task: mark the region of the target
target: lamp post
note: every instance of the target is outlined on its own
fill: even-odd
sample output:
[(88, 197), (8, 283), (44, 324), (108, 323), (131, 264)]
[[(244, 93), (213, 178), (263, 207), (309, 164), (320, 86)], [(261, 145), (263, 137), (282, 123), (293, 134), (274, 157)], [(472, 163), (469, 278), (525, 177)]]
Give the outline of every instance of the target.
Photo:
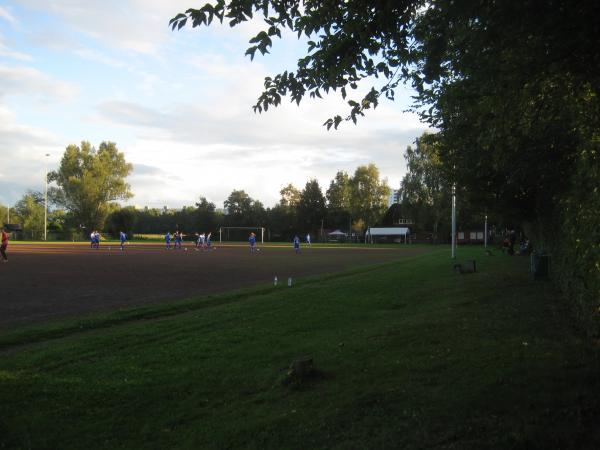
[(451, 258), (454, 259), (456, 258), (456, 186), (455, 183), (452, 187), (452, 241)]
[(484, 230), (484, 248), (488, 249), (487, 248), (488, 232), (488, 217), (486, 213), (485, 217)]
[[(48, 166), (47, 161), (46, 159), (45, 166), (45, 184), (44, 205), (44, 241), (47, 241), (47, 217), (48, 205), (47, 207), (48, 199)], [(48, 157), (51, 155), (48, 153), (44, 156)]]

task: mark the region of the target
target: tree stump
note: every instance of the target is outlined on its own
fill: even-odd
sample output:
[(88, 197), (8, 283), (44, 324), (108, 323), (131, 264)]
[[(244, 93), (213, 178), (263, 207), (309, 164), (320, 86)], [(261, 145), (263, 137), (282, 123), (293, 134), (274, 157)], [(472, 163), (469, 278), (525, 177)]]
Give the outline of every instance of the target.
[(305, 377), (311, 373), (313, 369), (313, 358), (309, 356), (304, 357), (300, 358), (293, 361), (290, 366), (290, 372), (301, 378)]
[(313, 361), (313, 358), (309, 356), (304, 356), (293, 361), (290, 365), (285, 377), (281, 382), (285, 385), (294, 385), (299, 386), (312, 377), (315, 372)]
[(474, 260), (467, 260), (463, 265), (463, 269), (462, 267), (463, 272), (461, 273), (475, 273), (476, 271), (476, 261)]
[(474, 260), (468, 260), (462, 264), (456, 264), (452, 267), (456, 272), (462, 274), (475, 273), (476, 271), (476, 261)]

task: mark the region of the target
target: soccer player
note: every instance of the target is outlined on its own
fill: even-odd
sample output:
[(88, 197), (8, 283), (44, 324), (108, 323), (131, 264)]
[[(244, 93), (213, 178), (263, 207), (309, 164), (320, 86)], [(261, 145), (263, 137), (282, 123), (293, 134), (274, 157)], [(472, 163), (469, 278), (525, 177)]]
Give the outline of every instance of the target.
[(211, 232), (209, 232), (206, 236), (206, 246), (208, 250), (210, 250), (212, 249)]
[(251, 253), (255, 252), (256, 248), (256, 237), (255, 233), (251, 232), (249, 238), (250, 251)]
[(306, 242), (309, 247), (311, 247), (311, 238), (310, 233), (307, 233), (306, 238)]
[(297, 254), (301, 253), (300, 252), (300, 239), (296, 234), (293, 240), (294, 249)]
[(125, 243), (127, 239), (127, 234), (122, 231), (120, 231), (120, 246), (121, 250), (124, 250)]
[(169, 230), (165, 235), (164, 237), (166, 245), (166, 248), (167, 250), (171, 249), (171, 236)]
[(96, 232), (97, 231), (93, 230), (90, 235), (90, 248), (94, 248), (95, 246)]
[(94, 231), (92, 234), (92, 248), (96, 249), (97, 250), (99, 249), (100, 239), (100, 234), (98, 231)]
[(7, 231), (5, 226), (2, 230), (1, 235), (0, 252), (2, 259), (3, 262), (8, 262), (7, 254), (6, 252), (8, 244), (9, 238)]

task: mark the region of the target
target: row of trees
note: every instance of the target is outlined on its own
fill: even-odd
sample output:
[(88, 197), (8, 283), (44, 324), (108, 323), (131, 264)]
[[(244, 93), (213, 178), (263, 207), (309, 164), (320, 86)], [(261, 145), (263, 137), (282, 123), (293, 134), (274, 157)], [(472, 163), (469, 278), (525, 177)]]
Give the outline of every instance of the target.
[(362, 234), (366, 226), (377, 224), (385, 214), (390, 190), (385, 180), (380, 180), (379, 171), (374, 164), (358, 167), (352, 176), (341, 170), (330, 183), (329, 188), (324, 192), (316, 179), (309, 180), (302, 190), (290, 184), (281, 189), (279, 202), (273, 207), (266, 207), (258, 200), (253, 198), (243, 190), (233, 190), (224, 203), (224, 211), (217, 209), (215, 204), (201, 196), (195, 205), (178, 209), (156, 209), (146, 208), (139, 210), (130, 207), (117, 210), (108, 216), (106, 229), (114, 233), (120, 229), (133, 230), (141, 234), (163, 233), (176, 227), (187, 232), (215, 230), (222, 226), (253, 227), (257, 226), (267, 228), (272, 239), (288, 239), (297, 233), (310, 233), (318, 237), (323, 229), (340, 228)]
[[(70, 145), (66, 148), (58, 169), (49, 174), (48, 179), (53, 183), (48, 194), (52, 206), (49, 215), (49, 230), (70, 236), (96, 229), (115, 234), (122, 230), (139, 233), (160, 233), (177, 228), (188, 232), (214, 230), (221, 226), (255, 227), (268, 227), (273, 238), (290, 238), (293, 234), (309, 232), (317, 236), (320, 229), (341, 228), (361, 233), (366, 226), (378, 223), (385, 212), (390, 191), (385, 180), (381, 180), (377, 167), (373, 164), (358, 167), (352, 176), (340, 170), (331, 182), (329, 188), (324, 192), (316, 179), (309, 180), (301, 191), (290, 183), (282, 189), (279, 204), (267, 209), (259, 200), (251, 198), (244, 190), (233, 190), (224, 203), (224, 210), (218, 211), (215, 204), (201, 196), (195, 205), (178, 209), (122, 208), (116, 201), (131, 198), (132, 192), (125, 179), (132, 169), (114, 143), (102, 142), (97, 150), (88, 142), (82, 142), (80, 146)], [(40, 238), (44, 231), (44, 199), (41, 193), (29, 192), (13, 207), (12, 222), (21, 224), (27, 238)]]
[[(114, 199), (131, 197), (130, 188), (124, 181), (130, 167), (113, 143), (102, 143), (97, 151), (84, 141), (80, 147), (68, 146), (59, 168), (48, 177), (57, 183), (50, 190), (50, 198), (55, 207), (48, 211), (48, 231), (70, 236), (93, 229), (100, 229), (116, 236), (121, 229), (130, 233), (147, 234), (163, 233), (178, 228), (186, 231), (215, 230), (222, 226), (266, 227), (272, 239), (288, 239), (295, 234), (309, 232), (317, 237), (323, 229), (339, 228), (360, 235), (368, 225), (382, 224), (388, 226), (398, 223), (398, 219), (410, 219), (413, 232), (432, 232), (434, 242), (447, 240), (450, 234), (450, 207), (452, 186), (446, 177), (440, 153), (440, 145), (434, 134), (426, 133), (405, 150), (407, 172), (401, 183), (399, 202), (387, 211), (387, 200), (391, 191), (385, 181), (380, 180), (379, 171), (374, 164), (358, 167), (352, 176), (340, 170), (331, 181), (327, 189), (323, 190), (317, 180), (311, 178), (301, 190), (290, 183), (281, 189), (279, 202), (273, 208), (267, 208), (258, 200), (251, 197), (243, 190), (233, 190), (224, 203), (224, 211), (202, 196), (194, 206), (186, 206), (180, 209), (121, 207)], [(44, 198), (40, 192), (28, 192), (12, 209), (12, 222), (21, 224), (26, 238), (39, 239), (44, 235)], [(483, 215), (488, 213), (470, 205), (464, 189), (459, 189), (459, 219), (462, 226), (481, 226)], [(106, 191), (100, 192), (98, 185), (109, 187)], [(499, 223), (502, 219), (491, 216), (490, 220)]]

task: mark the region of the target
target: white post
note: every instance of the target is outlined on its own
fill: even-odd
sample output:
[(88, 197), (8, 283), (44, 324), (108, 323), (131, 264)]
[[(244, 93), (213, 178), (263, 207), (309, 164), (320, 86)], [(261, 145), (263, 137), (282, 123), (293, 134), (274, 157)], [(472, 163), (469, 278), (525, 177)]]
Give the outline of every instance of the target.
[[(48, 205), (47, 207), (48, 199), (48, 170), (47, 161), (46, 159), (45, 170), (45, 189), (44, 202), (45, 204), (44, 209), (45, 207), (44, 216), (44, 241), (47, 241), (47, 217)], [(47, 153), (45, 156), (48, 157), (51, 155)]]
[(220, 227), (219, 232), (219, 243), (222, 243), (222, 227)]
[(264, 227), (261, 227), (261, 244), (264, 244)]
[(323, 242), (323, 234), (324, 236), (323, 228), (324, 224), (324, 220), (322, 217), (321, 222), (321, 227), (319, 241)]
[(456, 188), (455, 183), (452, 188), (452, 243), (451, 258), (454, 259), (456, 258)]
[(486, 213), (485, 217), (484, 232), (484, 248), (487, 248), (488, 230), (487, 215)]

